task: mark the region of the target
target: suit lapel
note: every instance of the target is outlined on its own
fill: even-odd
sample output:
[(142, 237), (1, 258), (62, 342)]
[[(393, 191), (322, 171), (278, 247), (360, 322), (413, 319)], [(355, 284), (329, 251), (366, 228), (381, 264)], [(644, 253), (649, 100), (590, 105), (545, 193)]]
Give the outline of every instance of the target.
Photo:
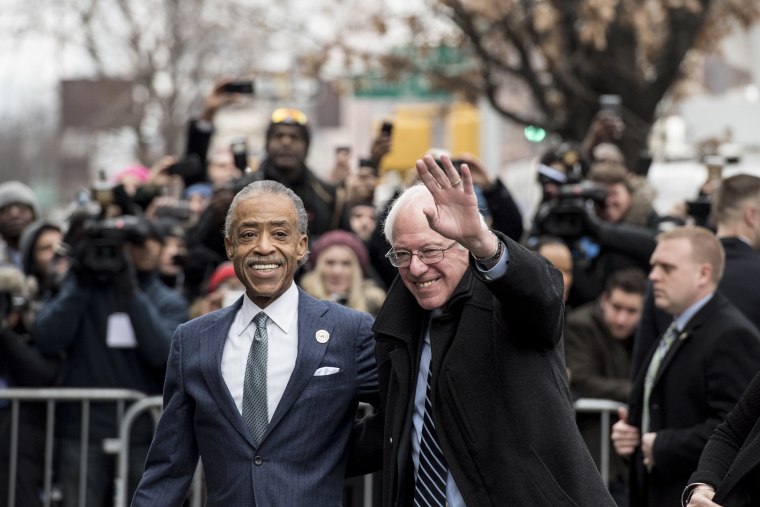
[(679, 333), (676, 339), (663, 359), (661, 363), (653, 383), (653, 389), (657, 384), (669, 365), (677, 354), (680, 348), (702, 325), (708, 317), (724, 304), (724, 301), (718, 292), (715, 292), (712, 297), (687, 323), (683, 331)]
[(241, 415), (236, 406), (222, 375), (221, 368), (222, 354), (229, 330), (242, 303), (242, 296), (238, 302), (225, 309), (218, 319), (204, 332), (205, 336), (201, 339), (202, 347), (202, 371), (210, 392), (220, 410), (233, 426), (251, 445), (255, 447), (249, 431), (244, 422)]
[(664, 372), (677, 354), (679, 349), (682, 345), (690, 336), (692, 329), (685, 329), (684, 331), (680, 332), (663, 359), (657, 371), (657, 373), (653, 382), (653, 389), (658, 383)]
[[(299, 288), (298, 323), (298, 350), (295, 366), (282, 397), (275, 411), (265, 434), (263, 440), (283, 418), (301, 394), (321, 362), (327, 348), (335, 337), (333, 335), (335, 325), (333, 321), (322, 318), (329, 308), (327, 304), (308, 295)], [(325, 343), (320, 343), (316, 338), (316, 333), (323, 330), (329, 333), (330, 339)]]

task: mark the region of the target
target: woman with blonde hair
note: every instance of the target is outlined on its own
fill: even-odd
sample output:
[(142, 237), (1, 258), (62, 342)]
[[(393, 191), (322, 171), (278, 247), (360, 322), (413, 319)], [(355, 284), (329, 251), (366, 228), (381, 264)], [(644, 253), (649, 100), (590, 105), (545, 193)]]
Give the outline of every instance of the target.
[(346, 231), (335, 230), (324, 234), (313, 244), (311, 251), (311, 261), (313, 269), (302, 277), (300, 285), (306, 292), (319, 299), (334, 301), (354, 309), (376, 315), (385, 298), (385, 293), (372, 279), (364, 278), (369, 262), (369, 257), (365, 246), (357, 236)]

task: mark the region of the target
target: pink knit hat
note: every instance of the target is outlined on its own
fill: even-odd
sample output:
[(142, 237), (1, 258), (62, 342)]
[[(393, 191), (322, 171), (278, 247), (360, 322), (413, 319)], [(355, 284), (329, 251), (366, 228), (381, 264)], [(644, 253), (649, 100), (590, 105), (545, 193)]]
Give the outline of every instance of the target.
[(331, 246), (340, 245), (348, 247), (354, 252), (363, 271), (366, 271), (369, 263), (369, 257), (367, 249), (361, 240), (353, 233), (342, 230), (333, 230), (324, 234), (312, 245), (311, 252), (311, 259), (312, 265), (316, 266), (319, 255), (325, 250)]
[(115, 182), (118, 183), (122, 181), (125, 177), (129, 176), (133, 176), (137, 178), (141, 183), (146, 183), (149, 179), (150, 174), (150, 170), (146, 167), (139, 165), (132, 165), (124, 168), (117, 172), (114, 178)]

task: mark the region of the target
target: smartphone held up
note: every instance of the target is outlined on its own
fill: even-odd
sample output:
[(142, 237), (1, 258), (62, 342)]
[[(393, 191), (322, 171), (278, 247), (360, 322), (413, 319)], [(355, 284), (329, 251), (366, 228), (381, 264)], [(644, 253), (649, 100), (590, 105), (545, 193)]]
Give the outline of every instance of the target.
[(222, 91), (226, 93), (230, 93), (247, 94), (252, 95), (255, 93), (255, 89), (254, 82), (250, 80), (245, 81), (234, 81), (224, 84), (221, 88)]

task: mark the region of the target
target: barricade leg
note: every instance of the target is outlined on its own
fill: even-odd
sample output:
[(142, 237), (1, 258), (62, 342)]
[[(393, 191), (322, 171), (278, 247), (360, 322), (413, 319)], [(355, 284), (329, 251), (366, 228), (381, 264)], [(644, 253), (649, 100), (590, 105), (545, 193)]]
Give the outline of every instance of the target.
[(18, 465), (19, 411), (19, 400), (12, 400), (11, 409), (11, 420), (9, 466), (8, 489), (8, 506), (14, 506), (15, 502), (17, 469)]
[(609, 485), (609, 466), (610, 458), (609, 454), (610, 438), (610, 415), (609, 411), (601, 411), (601, 432), (600, 463), (601, 473), (604, 484)]
[(80, 454), (78, 493), (78, 507), (86, 507), (87, 493), (88, 464), (89, 450), (89, 432), (90, 410), (90, 404), (88, 400), (83, 400), (81, 410)]
[(54, 429), (55, 417), (55, 411), (56, 405), (54, 400), (47, 400), (47, 411), (45, 435), (45, 448), (44, 471), (44, 480), (43, 507), (50, 507), (52, 492), (53, 462)]

